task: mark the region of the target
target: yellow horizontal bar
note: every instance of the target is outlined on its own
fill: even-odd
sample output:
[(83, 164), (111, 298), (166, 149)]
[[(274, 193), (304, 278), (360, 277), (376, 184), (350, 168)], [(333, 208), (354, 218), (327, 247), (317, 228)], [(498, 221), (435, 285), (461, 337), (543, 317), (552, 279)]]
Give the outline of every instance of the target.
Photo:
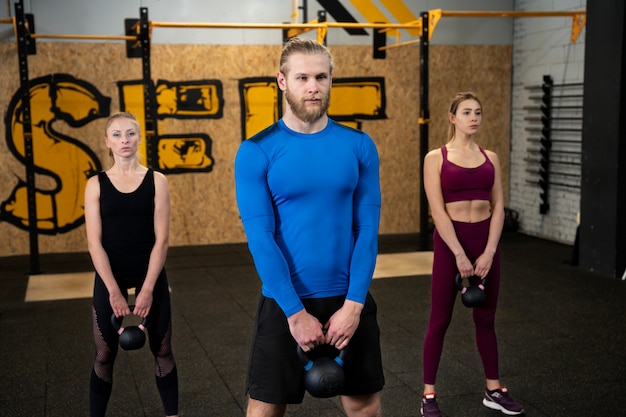
[[(323, 33), (329, 28), (354, 28), (388, 30), (398, 29), (417, 30), (421, 32), (421, 19), (412, 22), (402, 23), (370, 23), (332, 22), (288, 23), (213, 23), (191, 22), (149, 22), (150, 34), (153, 28), (203, 28), (226, 29), (290, 29), (289, 34), (300, 33), (316, 29)], [(548, 17), (571, 16), (573, 20), (572, 42), (575, 42), (579, 33), (586, 21), (586, 11), (495, 11), (444, 11), (440, 9), (435, 9), (430, 11), (431, 20), (430, 24), (429, 37), (431, 37), (440, 17)], [(67, 39), (120, 40), (128, 41), (137, 40), (137, 36), (84, 35), (58, 34), (32, 34), (30, 38)], [(14, 23), (14, 19), (0, 19), (0, 23)]]
[(582, 10), (583, 11), (442, 11), (442, 16), (447, 17), (548, 17), (571, 16), (576, 16), (582, 14), (586, 14), (586, 11)]
[(434, 30), (438, 23), (441, 17), (531, 17), (572, 17), (572, 29), (570, 38), (571, 43), (575, 43), (579, 35), (586, 23), (586, 10), (572, 11), (444, 11), (440, 9), (434, 9), (429, 11), (429, 42), (432, 37)]
[(87, 35), (65, 34), (31, 34), (30, 37), (34, 39), (44, 38), (53, 39), (83, 39), (106, 40), (124, 40), (126, 41), (137, 40), (137, 36), (128, 36), (98, 35)]
[(303, 30), (323, 28), (373, 28), (384, 29), (389, 28), (408, 29), (421, 27), (421, 25), (414, 23), (408, 23), (404, 24), (398, 23), (361, 23), (339, 22), (303, 23), (205, 23), (183, 22), (150, 22), (150, 26), (154, 28), (205, 28), (228, 29), (299, 29)]

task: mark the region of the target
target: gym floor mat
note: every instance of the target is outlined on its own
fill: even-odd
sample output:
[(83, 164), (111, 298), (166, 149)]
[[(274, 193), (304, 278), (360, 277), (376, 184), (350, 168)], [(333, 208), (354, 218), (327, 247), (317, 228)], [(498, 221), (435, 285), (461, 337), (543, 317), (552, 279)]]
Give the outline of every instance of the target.
[(431, 275), (433, 256), (433, 251), (425, 251), (423, 252), (416, 252), (385, 254), (379, 254), (377, 258), (377, 262), (374, 274), (374, 278), (386, 278), (425, 275)]

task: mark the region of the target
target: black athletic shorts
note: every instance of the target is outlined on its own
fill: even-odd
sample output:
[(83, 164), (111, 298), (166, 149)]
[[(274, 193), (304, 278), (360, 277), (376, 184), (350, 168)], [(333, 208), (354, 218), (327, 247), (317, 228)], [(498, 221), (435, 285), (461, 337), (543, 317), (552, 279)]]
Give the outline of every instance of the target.
[[(298, 404), (303, 401), (305, 390), (303, 379), (304, 371), (303, 363), (297, 353), (297, 343), (290, 333), (287, 318), (274, 299), (262, 296), (259, 303), (249, 362), (246, 389), (251, 398), (271, 404)], [(348, 353), (344, 364), (345, 382), (341, 395), (364, 395), (379, 392), (385, 386), (380, 347), (380, 333), (377, 321), (377, 306), (372, 296), (368, 293), (361, 315), (359, 326), (348, 346)], [(302, 300), (306, 311), (318, 318), (323, 325), (343, 304), (345, 296)]]

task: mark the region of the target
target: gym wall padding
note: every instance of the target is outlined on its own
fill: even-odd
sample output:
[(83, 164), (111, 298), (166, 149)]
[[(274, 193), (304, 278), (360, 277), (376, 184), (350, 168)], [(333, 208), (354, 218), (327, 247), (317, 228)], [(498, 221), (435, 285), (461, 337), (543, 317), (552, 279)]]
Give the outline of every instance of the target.
[[(213, 165), (209, 172), (187, 173), (168, 175), (172, 199), (171, 246), (180, 246), (245, 242), (245, 237), (236, 208), (233, 174), (233, 161), (242, 137), (242, 114), (238, 80), (256, 77), (275, 77), (280, 46), (151, 45), (151, 68), (153, 81), (164, 80), (171, 82), (203, 80), (220, 80), (223, 90), (223, 115), (212, 119), (184, 119), (166, 118), (158, 122), (159, 135), (203, 133), (211, 137)], [(383, 77), (385, 90), (385, 119), (359, 120), (361, 127), (373, 137), (380, 152), (383, 205), (380, 234), (415, 233), (419, 231), (419, 179), (422, 171), (419, 150), (419, 46), (413, 45), (389, 49), (384, 60), (373, 60), (371, 46), (329, 46), (336, 62), (335, 78)], [(461, 90), (473, 90), (483, 99), (484, 127), (477, 140), (480, 145), (498, 152), (501, 161), (506, 202), (508, 193), (508, 175), (511, 84), (511, 46), (441, 46), (430, 48), (430, 107), (431, 115), (429, 149), (445, 144), (447, 129), (447, 106), (454, 93)], [(29, 76), (31, 80), (51, 74), (67, 74), (91, 84), (110, 99), (110, 113), (120, 110), (118, 83), (142, 80), (141, 60), (126, 58), (124, 45), (120, 43), (38, 42), (36, 55), (29, 57)], [(110, 166), (103, 137), (104, 117), (80, 127), (72, 127), (62, 120), (52, 124), (57, 131), (87, 146), (98, 157), (104, 168)], [(15, 42), (1, 42), (0, 47), (0, 108), (6, 113), (10, 100), (19, 87), (18, 63)], [(25, 178), (25, 167), (9, 149), (6, 126), (0, 133), (0, 203), (7, 201), (19, 178)], [(39, 236), (39, 253), (82, 252), (87, 250), (84, 224), (60, 233)], [(0, 256), (25, 255), (29, 253), (28, 232), (0, 218)], [(49, 176), (37, 174), (36, 183), (38, 189), (54, 190), (58, 183)], [(79, 202), (83, 194), (76, 192), (73, 197)]]

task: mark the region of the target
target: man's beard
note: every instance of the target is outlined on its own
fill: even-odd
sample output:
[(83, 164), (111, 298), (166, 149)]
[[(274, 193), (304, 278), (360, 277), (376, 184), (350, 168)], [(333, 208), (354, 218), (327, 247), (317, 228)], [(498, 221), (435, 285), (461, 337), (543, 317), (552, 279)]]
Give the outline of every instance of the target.
[(320, 100), (320, 105), (308, 108), (304, 100), (298, 99), (293, 96), (288, 89), (285, 92), (285, 98), (295, 116), (302, 121), (306, 123), (311, 123), (317, 121), (326, 114), (329, 106), (329, 97), (321, 94), (316, 97)]

